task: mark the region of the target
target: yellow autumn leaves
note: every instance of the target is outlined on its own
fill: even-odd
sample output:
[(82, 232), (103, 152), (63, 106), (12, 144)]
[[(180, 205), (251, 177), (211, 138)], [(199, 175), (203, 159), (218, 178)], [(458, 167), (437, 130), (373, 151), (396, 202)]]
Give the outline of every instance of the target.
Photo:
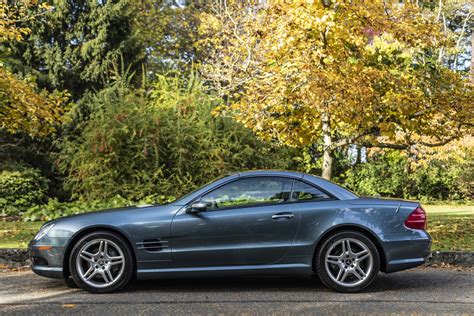
[[(62, 106), (68, 99), (67, 94), (63, 93), (45, 95), (39, 94), (33, 80), (21, 79), (11, 73), (3, 64), (0, 59), (0, 128), (9, 132), (14, 133), (21, 131), (33, 136), (43, 136), (47, 135), (53, 131), (54, 125), (60, 121), (62, 112)], [(0, 4), (0, 42), (9, 41), (20, 41), (31, 31), (18, 25), (23, 20), (33, 18), (28, 11), (28, 6), (35, 1), (18, 2), (15, 6), (2, 1)], [(43, 4), (39, 9), (48, 10), (47, 5)]]
[(275, 140), (289, 145), (298, 146), (316, 143), (322, 138), (322, 115), (329, 114), (330, 135), (332, 140), (332, 148), (354, 142), (376, 147), (382, 138), (405, 148), (422, 139), (426, 145), (436, 145), (465, 133), (472, 122), (472, 87), (467, 80), (437, 60), (439, 50), (447, 51), (455, 44), (451, 37), (434, 18), (434, 13), (407, 2), (403, 5), (371, 1), (362, 1), (356, 5), (344, 2), (326, 5), (319, 1), (268, 1), (267, 5), (257, 10), (233, 10), (229, 4), (217, 23), (214, 19), (211, 27), (219, 31), (212, 39), (216, 55), (204, 68), (209, 78), (223, 95), (230, 97), (229, 106), (220, 109), (220, 113), (230, 115), (252, 129), (263, 138)]

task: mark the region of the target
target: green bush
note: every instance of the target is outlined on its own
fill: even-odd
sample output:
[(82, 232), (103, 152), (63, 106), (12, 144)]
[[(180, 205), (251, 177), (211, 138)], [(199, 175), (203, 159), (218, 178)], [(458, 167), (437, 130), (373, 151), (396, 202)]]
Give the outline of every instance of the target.
[[(66, 176), (66, 187), (73, 192), (73, 198), (84, 198), (88, 200), (106, 200), (118, 195), (134, 198), (133, 191), (139, 192), (140, 187), (146, 196), (149, 191), (148, 185), (160, 174), (160, 164), (155, 160), (158, 129), (152, 112), (141, 95), (133, 93), (124, 85), (118, 83), (85, 99), (75, 107), (69, 116), (75, 116), (73, 120), (74, 130), (68, 131), (59, 144), (61, 150), (57, 161), (59, 168)], [(77, 119), (77, 116), (88, 116), (83, 118)], [(141, 170), (152, 171), (146, 173)]]
[[(387, 151), (370, 157), (366, 163), (361, 163), (356, 165), (345, 173), (345, 186), (361, 195), (368, 196), (375, 196), (394, 197), (427, 201), (454, 200), (470, 200), (472, 192), (470, 187), (472, 180), (473, 168), (472, 163), (448, 160), (432, 159), (426, 164), (414, 167), (407, 173), (406, 167), (408, 162), (405, 154), (398, 151)], [(471, 176), (471, 180), (467, 179)]]
[(7, 168), (3, 167), (0, 173), (0, 214), (4, 216), (15, 216), (19, 215), (33, 205), (45, 203), (47, 199), (48, 184), (48, 180), (42, 176), (40, 170), (21, 165), (11, 165)]
[(396, 151), (385, 155), (376, 155), (370, 158), (370, 162), (358, 164), (346, 172), (345, 185), (350, 189), (361, 195), (367, 196), (404, 197), (404, 189), (406, 182), (406, 176), (404, 172), (406, 161), (403, 156), (399, 155)]
[(259, 141), (249, 130), (227, 118), (213, 117), (212, 112), (217, 103), (213, 97), (205, 93), (201, 82), (194, 75), (184, 79), (178, 75), (160, 75), (148, 95), (128, 88), (126, 82), (117, 81), (108, 88), (82, 101), (69, 115), (76, 128), (67, 131), (60, 144), (61, 152), (58, 158), (58, 166), (66, 176), (66, 184), (73, 194), (73, 198), (85, 200), (106, 200), (118, 195), (134, 200), (141, 200), (150, 195), (178, 196), (217, 177), (236, 170), (266, 168), (287, 168), (292, 160), (287, 148), (276, 148)]

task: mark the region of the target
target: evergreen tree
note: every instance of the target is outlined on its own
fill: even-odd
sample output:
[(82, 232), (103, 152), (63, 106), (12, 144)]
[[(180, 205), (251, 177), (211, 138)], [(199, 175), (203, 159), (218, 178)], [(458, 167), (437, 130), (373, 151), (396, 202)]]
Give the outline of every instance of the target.
[(206, 52), (200, 41), (201, 37), (200, 32), (201, 21), (200, 17), (202, 13), (210, 12), (213, 6), (213, 2), (205, 0), (184, 1), (156, 0), (136, 0), (139, 8), (140, 19), (137, 20), (140, 31), (140, 37), (142, 41), (146, 46), (147, 64), (147, 69), (151, 75), (165, 72), (169, 70), (178, 70), (182, 72), (188, 72), (193, 71), (202, 60)]
[[(32, 31), (22, 42), (10, 42), (8, 48), (10, 55), (8, 62), (14, 72), (26, 75), (31, 74), (36, 76), (38, 85), (42, 88), (64, 90), (68, 90), (75, 100), (80, 98), (85, 91), (92, 89), (98, 90), (103, 87), (103, 77), (107, 75), (113, 63), (119, 61), (136, 69), (140, 69), (140, 62), (144, 57), (144, 52), (138, 39), (135, 26), (138, 11), (134, 1), (130, 0), (50, 0), (38, 2), (37, 8), (46, 2), (52, 7), (51, 11), (32, 20), (23, 23)], [(31, 10), (37, 10), (34, 6)]]

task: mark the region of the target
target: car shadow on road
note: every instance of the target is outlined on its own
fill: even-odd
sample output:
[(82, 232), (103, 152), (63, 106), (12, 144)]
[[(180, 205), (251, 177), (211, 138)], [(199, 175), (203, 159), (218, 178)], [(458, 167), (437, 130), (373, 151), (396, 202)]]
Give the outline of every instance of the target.
[(166, 291), (218, 291), (222, 292), (245, 291), (266, 290), (270, 291), (287, 290), (301, 291), (311, 289), (325, 289), (324, 285), (320, 282), (318, 278), (290, 277), (257, 276), (255, 277), (233, 277), (197, 278), (170, 279), (144, 280), (134, 281), (127, 287), (126, 291), (154, 291), (158, 289)]
[[(270, 276), (248, 277), (231, 277), (171, 279), (149, 280), (142, 280), (134, 281), (123, 291), (130, 292), (157, 291), (155, 290), (170, 291), (197, 292), (209, 291), (230, 292), (255, 291), (287, 291), (291, 292), (306, 291), (329, 291), (316, 275), (309, 277), (280, 277)], [(366, 293), (370, 293), (403, 290), (444, 288), (458, 282), (455, 278), (437, 278), (433, 277), (433, 269), (426, 269), (422, 268), (414, 270), (389, 274), (380, 273), (372, 285), (363, 291)], [(454, 271), (451, 273), (463, 273)]]

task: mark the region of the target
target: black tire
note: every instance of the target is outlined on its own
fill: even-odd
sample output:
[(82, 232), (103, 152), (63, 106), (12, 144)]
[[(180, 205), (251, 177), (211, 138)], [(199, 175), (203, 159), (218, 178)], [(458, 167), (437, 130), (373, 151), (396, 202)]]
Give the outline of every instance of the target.
[[(83, 236), (74, 246), (69, 257), (69, 270), (72, 278), (79, 287), (91, 293), (108, 293), (118, 291), (128, 284), (133, 275), (134, 269), (133, 256), (126, 241), (119, 235), (112, 232), (104, 231), (96, 231)], [(102, 287), (94, 287), (84, 281), (80, 275), (76, 266), (76, 259), (82, 247), (88, 243), (96, 239), (107, 240), (113, 243), (119, 247), (123, 254), (123, 271), (120, 277), (117, 277), (110, 286)]]
[(64, 279), (65, 285), (69, 288), (79, 288), (72, 278), (66, 278), (68, 279)]
[[(347, 230), (334, 233), (323, 240), (318, 248), (317, 248), (314, 260), (315, 269), (321, 281), (328, 287), (339, 292), (348, 293), (352, 293), (361, 291), (370, 285), (376, 277), (380, 269), (380, 257), (377, 249), (374, 243), (364, 234), (356, 231)], [(326, 261), (325, 256), (329, 249), (334, 245), (341, 244), (342, 239), (346, 240), (348, 239), (357, 241), (365, 245), (372, 258), (370, 271), (362, 281), (360, 281), (351, 275), (354, 279), (353, 283), (360, 282), (362, 283), (355, 285), (347, 285), (345, 286), (338, 283), (330, 276), (328, 269), (334, 269), (335, 272), (339, 268), (337, 264), (330, 264), (326, 265)], [(333, 277), (338, 273), (334, 272)], [(340, 265), (345, 265), (344, 261)], [(366, 264), (365, 262), (360, 264)]]

